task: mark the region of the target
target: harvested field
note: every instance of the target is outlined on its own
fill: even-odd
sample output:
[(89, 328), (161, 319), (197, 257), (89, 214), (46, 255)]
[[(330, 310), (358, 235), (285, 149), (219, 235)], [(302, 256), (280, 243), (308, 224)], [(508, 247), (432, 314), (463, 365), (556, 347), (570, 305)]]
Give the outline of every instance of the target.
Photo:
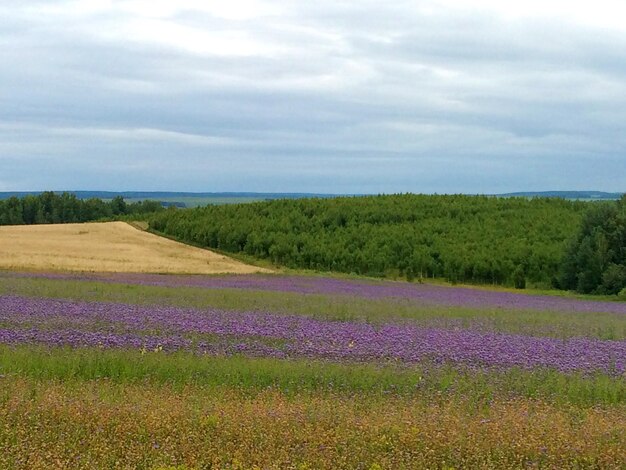
[(0, 269), (47, 271), (53, 270), (91, 272), (179, 273), (198, 274), (267, 272), (268, 270), (240, 262), (228, 257), (206, 250), (189, 246), (137, 229), (124, 222), (108, 222), (103, 223), (15, 226), (0, 227)]

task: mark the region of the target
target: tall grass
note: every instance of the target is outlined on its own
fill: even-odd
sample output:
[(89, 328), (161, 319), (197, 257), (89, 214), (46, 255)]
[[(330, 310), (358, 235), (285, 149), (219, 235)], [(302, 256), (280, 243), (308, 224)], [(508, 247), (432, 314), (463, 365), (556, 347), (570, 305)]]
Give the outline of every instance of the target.
[(192, 384), (210, 388), (233, 387), (253, 393), (269, 388), (275, 388), (287, 393), (309, 391), (330, 391), (351, 394), (360, 393), (383, 395), (394, 394), (428, 396), (434, 399), (462, 398), (474, 403), (486, 403), (497, 397), (524, 397), (539, 398), (556, 403), (571, 403), (585, 405), (626, 405), (626, 381), (599, 373), (591, 375), (561, 373), (551, 370), (472, 370), (458, 367), (427, 364), (409, 366), (391, 363), (381, 364), (341, 363), (306, 360), (283, 360), (267, 358), (200, 356), (185, 352), (167, 353), (152, 351), (53, 348), (26, 346), (12, 347), (0, 345), (0, 374), (68, 382), (76, 381), (105, 380), (117, 383), (165, 383), (180, 386)]

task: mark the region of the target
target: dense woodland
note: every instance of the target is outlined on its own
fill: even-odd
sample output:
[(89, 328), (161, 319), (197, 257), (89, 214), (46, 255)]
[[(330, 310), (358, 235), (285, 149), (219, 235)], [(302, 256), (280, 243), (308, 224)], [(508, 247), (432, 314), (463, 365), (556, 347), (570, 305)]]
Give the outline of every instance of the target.
[(499, 198), (482, 196), (449, 195), (445, 196), (407, 195), (388, 195), (323, 199), (280, 200), (239, 205), (215, 206), (185, 210), (166, 210), (151, 218), (151, 228), (184, 241), (233, 253), (243, 253), (289, 267), (393, 277), (403, 276), (409, 279), (436, 277), (458, 282), (471, 282), (513, 285), (523, 289), (527, 282), (541, 286), (558, 285), (559, 268), (568, 242), (575, 234), (590, 203), (552, 199)]
[(606, 204), (595, 204), (591, 206), (584, 216), (577, 235), (571, 240), (561, 269), (560, 283), (562, 288), (573, 290), (584, 293), (611, 294), (616, 294), (622, 291), (622, 295), (626, 296), (626, 195), (616, 203)]
[(107, 202), (100, 199), (93, 198), (85, 200), (78, 199), (75, 195), (68, 193), (57, 194), (53, 192), (45, 192), (39, 195), (29, 195), (22, 198), (14, 197), (4, 200), (0, 200), (0, 225), (42, 224), (84, 222), (100, 220), (108, 220), (125, 216), (137, 216), (163, 210), (161, 204), (155, 201), (145, 201), (127, 204), (122, 197), (118, 196)]
[(120, 195), (107, 202), (96, 198), (83, 200), (70, 193), (44, 193), (0, 200), (0, 225), (85, 222), (91, 221), (149, 217), (152, 229), (183, 241), (228, 252), (246, 254), (288, 267), (341, 272), (383, 277), (428, 278), (444, 278), (454, 282), (469, 282), (508, 285), (523, 288), (529, 283), (540, 287), (557, 287), (584, 293), (609, 294), (624, 293), (626, 288), (626, 196), (618, 201), (592, 203), (543, 198), (536, 199), (454, 195), (399, 195), (275, 200), (255, 203), (215, 206), (184, 210), (164, 209), (158, 201), (126, 203)]

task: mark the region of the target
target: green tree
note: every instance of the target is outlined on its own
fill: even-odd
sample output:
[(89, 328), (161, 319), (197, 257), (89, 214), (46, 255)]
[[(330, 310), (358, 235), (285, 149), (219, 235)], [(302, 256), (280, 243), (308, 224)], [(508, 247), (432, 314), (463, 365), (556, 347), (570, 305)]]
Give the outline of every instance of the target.
[(582, 293), (615, 294), (619, 293), (626, 285), (626, 195), (620, 200), (614, 203), (596, 203), (588, 211), (583, 218), (578, 232), (570, 243), (566, 254), (562, 262), (559, 283), (562, 288), (575, 290)]
[(116, 216), (118, 215), (122, 215), (126, 214), (128, 209), (127, 208), (126, 202), (124, 201), (123, 197), (119, 196), (115, 196), (117, 197), (114, 197), (110, 204), (112, 212), (112, 214)]

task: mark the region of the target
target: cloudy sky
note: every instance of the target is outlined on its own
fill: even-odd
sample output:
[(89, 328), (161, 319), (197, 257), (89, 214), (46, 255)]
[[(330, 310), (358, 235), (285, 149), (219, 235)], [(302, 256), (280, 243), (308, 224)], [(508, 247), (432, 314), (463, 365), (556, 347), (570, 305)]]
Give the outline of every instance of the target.
[(529, 0), (522, 2), (437, 0), (384, 2), (365, 0), (268, 1), (260, 0), (94, 0), (0, 1), (0, 191), (61, 189), (366, 193), (391, 192), (486, 193), (528, 190), (589, 189), (626, 192), (626, 5), (623, 1)]

